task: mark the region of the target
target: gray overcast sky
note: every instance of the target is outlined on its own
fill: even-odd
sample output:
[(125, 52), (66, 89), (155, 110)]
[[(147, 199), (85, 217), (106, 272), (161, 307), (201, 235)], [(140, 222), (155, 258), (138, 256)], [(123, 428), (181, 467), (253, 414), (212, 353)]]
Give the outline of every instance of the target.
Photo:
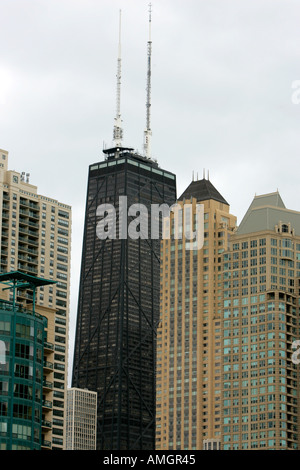
[[(300, 135), (299, 131), (300, 105), (292, 102), (292, 83), (300, 79), (300, 0), (152, 0), (152, 103), (151, 120), (153, 135), (153, 155), (162, 167), (177, 174), (178, 196), (190, 182), (193, 170), (202, 178), (204, 168), (209, 171), (211, 181), (230, 204), (232, 212), (240, 221), (255, 195), (279, 190), (288, 209), (300, 210), (298, 196)], [(71, 205), (73, 209), (71, 302), (70, 338), (72, 359), (88, 165), (103, 159), (102, 148), (112, 142), (113, 121), (116, 109), (116, 79), (119, 9), (122, 9), (122, 75), (121, 108), (124, 132), (124, 144), (142, 151), (143, 133), (146, 120), (146, 78), (149, 0), (0, 0), (0, 148), (10, 151), (9, 168), (31, 173), (30, 183), (38, 185), (38, 192)]]

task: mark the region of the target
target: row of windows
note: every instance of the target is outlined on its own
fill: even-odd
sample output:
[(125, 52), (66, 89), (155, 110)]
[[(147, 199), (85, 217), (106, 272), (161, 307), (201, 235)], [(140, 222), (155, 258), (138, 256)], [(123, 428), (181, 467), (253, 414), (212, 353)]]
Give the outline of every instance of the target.
[[(257, 247), (266, 246), (266, 238), (260, 238), (259, 240), (255, 239), (250, 241), (250, 244), (248, 241), (237, 243), (233, 243), (232, 247), (233, 251), (244, 250), (250, 248), (248, 247), (253, 248)], [(295, 243), (290, 239), (286, 238), (280, 239), (282, 240), (278, 239), (271, 238), (270, 240), (271, 246), (275, 247), (280, 246), (288, 248), (294, 248), (298, 251), (300, 252), (300, 243)]]
[[(57, 228), (57, 233), (64, 236), (68, 237), (69, 235), (69, 230), (58, 227)], [(41, 233), (42, 237), (46, 237), (46, 226), (45, 222), (42, 222), (42, 228)], [(54, 223), (51, 223), (50, 228), (52, 232), (54, 232), (56, 227)], [(28, 224), (35, 228), (39, 228), (38, 224), (32, 222)], [(17, 217), (17, 213), (13, 211), (12, 214), (12, 219), (16, 219)], [(16, 228), (16, 222), (13, 220), (11, 224), (12, 228)], [(27, 223), (21, 217), (20, 219), (20, 223), (24, 222)], [(15, 230), (12, 231), (12, 236), (15, 236)], [(32, 235), (37, 235), (37, 232), (33, 232)], [(5, 217), (6, 212), (2, 214)], [(22, 227), (20, 227), (21, 231)]]

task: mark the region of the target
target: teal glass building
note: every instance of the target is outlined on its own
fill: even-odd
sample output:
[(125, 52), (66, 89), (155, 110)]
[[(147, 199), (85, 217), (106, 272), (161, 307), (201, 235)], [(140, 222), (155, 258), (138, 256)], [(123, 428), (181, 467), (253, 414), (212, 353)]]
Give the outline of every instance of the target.
[(47, 318), (35, 312), (35, 301), (31, 311), (15, 302), (15, 289), (32, 289), (34, 294), (37, 287), (54, 282), (27, 275), (23, 273), (16, 272), (0, 274), (0, 283), (8, 284), (7, 289), (13, 289), (13, 301), (0, 300), (0, 450), (40, 450), (42, 446), (42, 425), (43, 391), (44, 348), (46, 341)]

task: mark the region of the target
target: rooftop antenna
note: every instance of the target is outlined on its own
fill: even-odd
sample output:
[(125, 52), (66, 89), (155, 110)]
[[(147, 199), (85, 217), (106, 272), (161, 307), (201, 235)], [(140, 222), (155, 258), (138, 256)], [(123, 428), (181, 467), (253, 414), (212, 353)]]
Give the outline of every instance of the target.
[(121, 9), (119, 12), (119, 40), (118, 49), (117, 72), (117, 85), (116, 108), (116, 114), (114, 127), (113, 132), (113, 140), (115, 147), (120, 147), (122, 142), (123, 136), (122, 122), (120, 108), (121, 85)]
[(151, 30), (151, 13), (152, 11), (151, 6), (151, 2), (149, 5), (149, 34), (147, 54), (147, 85), (146, 92), (147, 90), (146, 101), (146, 128), (144, 132), (144, 153), (147, 158), (151, 158), (151, 140), (152, 134), (150, 120), (151, 96), (151, 55), (152, 51)]

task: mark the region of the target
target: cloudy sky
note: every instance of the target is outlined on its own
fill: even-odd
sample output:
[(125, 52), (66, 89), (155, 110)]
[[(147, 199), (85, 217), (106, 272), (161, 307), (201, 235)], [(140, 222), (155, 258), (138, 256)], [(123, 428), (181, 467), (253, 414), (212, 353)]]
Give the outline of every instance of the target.
[[(288, 209), (300, 210), (298, 197), (300, 160), (300, 98), (300, 53), (300, 0), (152, 0), (152, 106), (151, 117), (153, 157), (157, 159), (161, 167), (176, 173), (179, 196), (191, 181), (193, 172), (202, 178), (203, 170), (209, 170), (209, 178), (229, 203), (239, 222), (255, 195), (279, 190)], [(124, 144), (142, 151), (143, 133), (146, 120), (146, 81), (148, 22), (148, 0), (0, 0), (0, 148), (9, 150), (9, 168), (31, 173), (30, 182), (37, 185), (39, 193), (71, 205), (73, 209), (71, 304), (70, 338), (72, 355), (80, 264), (88, 165), (103, 160), (102, 147), (111, 145), (116, 102), (116, 79), (119, 13), (122, 8), (122, 75), (121, 106), (124, 134)]]

